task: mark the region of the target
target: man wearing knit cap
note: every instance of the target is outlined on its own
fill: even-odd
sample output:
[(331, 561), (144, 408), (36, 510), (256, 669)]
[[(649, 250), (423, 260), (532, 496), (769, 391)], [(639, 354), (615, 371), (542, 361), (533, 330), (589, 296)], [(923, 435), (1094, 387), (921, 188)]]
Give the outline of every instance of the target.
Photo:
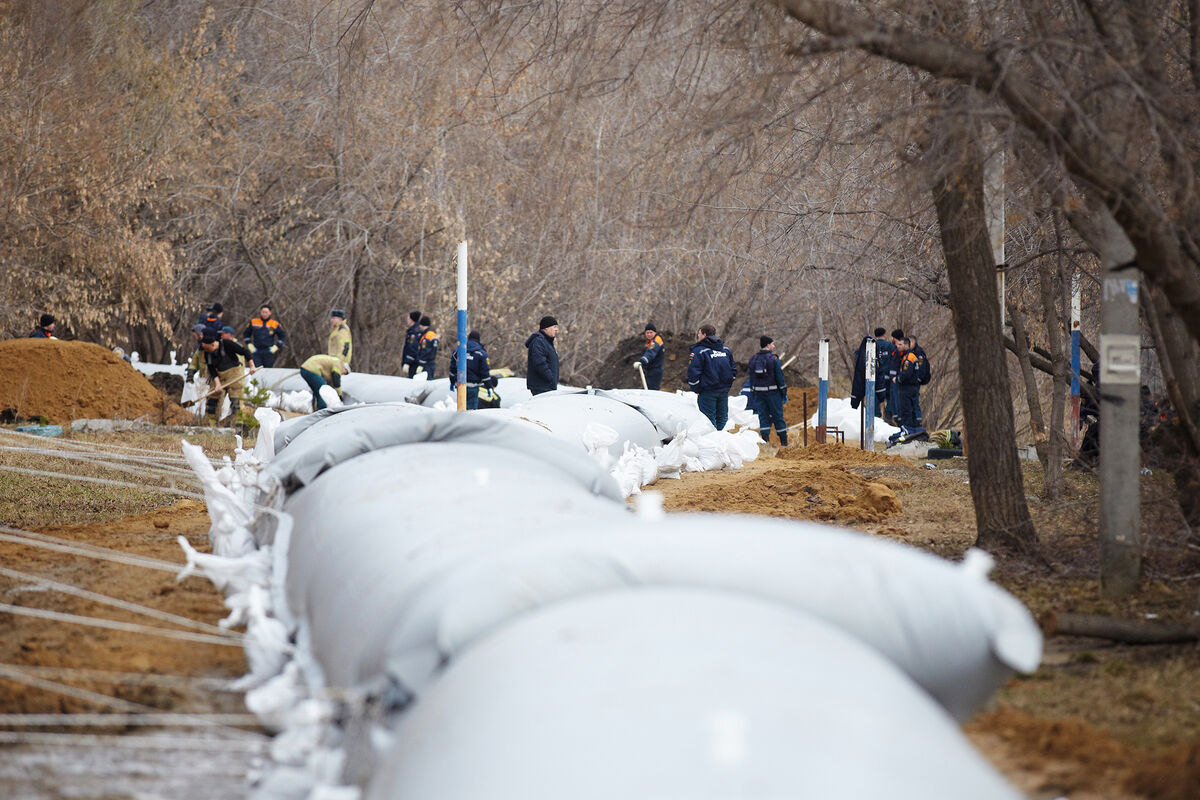
[(787, 390), (785, 378), (778, 357), (774, 354), (775, 347), (771, 337), (765, 335), (760, 337), (760, 351), (750, 358), (748, 367), (749, 373), (747, 382), (751, 390), (754, 406), (759, 418), (760, 435), (764, 441), (769, 441), (771, 425), (774, 424), (781, 446), (787, 446), (787, 432), (783, 414), (783, 407), (787, 400)]
[(408, 316), (410, 323), (406, 331), (405, 340), (402, 355), (403, 372), (410, 377), (416, 374), (417, 352), (422, 331), (420, 325), (422, 314), (418, 311), (411, 311)]
[(427, 316), (422, 316), (419, 323), (420, 335), (417, 345), (416, 358), (416, 369), (414, 374), (427, 373), (429, 381), (435, 378), (436, 371), (436, 360), (439, 342), (437, 333), (431, 326), (431, 319)]
[(285, 343), (287, 336), (285, 331), (273, 316), (273, 310), (270, 304), (265, 303), (260, 306), (260, 314), (251, 320), (243, 332), (243, 340), (246, 347), (251, 353), (254, 364), (261, 367), (274, 367), (276, 355)]
[(687, 377), (690, 389), (698, 395), (697, 401), (699, 410), (711, 421), (718, 431), (723, 430), (728, 420), (728, 394), (736, 373), (736, 365), (731, 352), (718, 337), (716, 327), (706, 322), (697, 333), (697, 341), (691, 347), (691, 361), (688, 368)]
[(43, 313), (40, 317), (38, 326), (33, 329), (28, 338), (55, 338), (53, 334), (56, 323), (55, 319), (51, 314)]
[(639, 360), (646, 382), (646, 388), (650, 390), (659, 390), (661, 386), (664, 362), (664, 347), (662, 338), (658, 334), (654, 322), (649, 322), (644, 329), (645, 349)]
[(330, 313), (330, 333), (328, 343), (327, 354), (349, 365), (351, 361), (352, 351), (352, 337), (350, 329), (346, 323), (346, 310), (339, 308), (333, 308)]
[[(475, 411), (479, 406), (479, 388), (490, 388), (496, 386), (496, 379), (490, 375), (490, 366), (486, 349), (482, 346), (479, 331), (471, 331), (468, 336), (466, 351), (466, 409)], [(451, 390), (455, 390), (457, 382), (458, 352), (456, 348), (451, 351), (449, 370), (449, 378)]]
[(559, 376), (559, 360), (554, 341), (558, 331), (558, 323), (553, 316), (544, 316), (539, 323), (539, 330), (530, 336), (525, 344), (528, 350), (527, 372), (526, 379), (528, 389), (534, 395), (556, 390)]

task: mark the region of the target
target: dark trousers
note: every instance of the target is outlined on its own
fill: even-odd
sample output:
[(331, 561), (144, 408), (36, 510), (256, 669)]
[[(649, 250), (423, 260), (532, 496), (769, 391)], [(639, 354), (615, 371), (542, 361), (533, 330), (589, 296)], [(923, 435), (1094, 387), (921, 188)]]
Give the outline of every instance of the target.
[(755, 408), (759, 420), (760, 434), (764, 441), (768, 441), (772, 424), (773, 424), (781, 442), (786, 444), (786, 425), (783, 414), (783, 407), (784, 403), (782, 393), (776, 389), (770, 391), (753, 393)]
[(265, 367), (269, 368), (273, 367), (276, 359), (276, 354), (265, 348), (263, 349), (257, 349), (252, 355), (253, 363), (260, 367)]
[(728, 420), (728, 393), (720, 390), (698, 393), (698, 408), (713, 424), (718, 431), (723, 430)]
[(878, 418), (882, 417), (883, 408), (888, 399), (889, 391), (886, 387), (875, 392), (874, 412), (874, 416)]
[(917, 415), (917, 406), (919, 391), (919, 386), (911, 385), (897, 384), (897, 393), (899, 401), (899, 412), (896, 416), (898, 423), (903, 427), (914, 428), (919, 426), (919, 419)]
[(646, 388), (650, 390), (660, 390), (663, 374), (661, 369), (654, 371), (645, 371)]
[(300, 368), (300, 375), (310, 388), (313, 393), (315, 408), (319, 410), (327, 407), (320, 395), (319, 389), (327, 384), (321, 375), (306, 369)]

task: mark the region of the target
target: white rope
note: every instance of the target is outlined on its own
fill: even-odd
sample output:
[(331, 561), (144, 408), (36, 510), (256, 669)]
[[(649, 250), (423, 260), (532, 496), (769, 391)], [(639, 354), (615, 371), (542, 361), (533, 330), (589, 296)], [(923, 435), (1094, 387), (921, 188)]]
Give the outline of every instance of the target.
[(190, 736), (132, 736), (33, 732), (13, 731), (0, 731), (0, 743), (9, 744), (44, 745), (59, 747), (100, 747), (138, 749), (164, 749), (192, 751), (252, 751), (260, 754), (269, 746), (269, 742), (244, 739), (231, 740)]
[(15, 682), (88, 702), (129, 712), (154, 711), (151, 707), (103, 694), (25, 674), (22, 667), (15, 668), (8, 665), (0, 665), (0, 677)]
[(87, 451), (63, 451), (45, 448), (18, 447), (0, 444), (0, 452), (11, 452), (83, 462), (113, 470), (137, 474), (148, 469), (171, 475), (191, 475), (190, 470), (180, 466), (160, 464), (144, 459), (130, 459), (134, 465), (110, 461)]
[(0, 663), (0, 672), (6, 668), (14, 668), (19, 672), (34, 676), (71, 679), (96, 683), (135, 685), (156, 685), (187, 690), (205, 690), (241, 692), (232, 688), (236, 680), (231, 678), (211, 678), (149, 673), (113, 671), (87, 668), (55, 667), (5, 663)]
[(85, 616), (30, 607), (0, 603), (0, 612), (102, 628), (202, 643), (241, 647), (245, 638), (239, 635), (222, 636), (163, 628), (102, 618)]
[(189, 498), (204, 500), (204, 495), (196, 492), (160, 486), (132, 483), (116, 480), (27, 468), (17, 467), (9, 465), (0, 465), (0, 470), (22, 474), (99, 484), (142, 491), (158, 491)]
[(48, 441), (52, 441), (55, 446), (62, 448), (73, 448), (85, 451), (90, 450), (109, 450), (118, 453), (123, 452), (182, 463), (186, 463), (186, 458), (169, 452), (109, 443), (96, 442), (74, 441), (64, 438), (57, 438), (49, 440), (42, 436), (0, 428), (0, 434), (5, 434), (26, 441), (36, 442), (40, 446), (44, 447)]
[[(66, 696), (129, 713), (154, 713), (160, 710), (153, 707), (120, 699), (115, 697), (44, 679), (26, 673), (29, 667), (0, 664), (0, 678)], [(243, 741), (261, 739), (261, 734), (214, 724), (212, 730)]]
[(85, 556), (91, 558), (177, 574), (187, 564), (170, 562), (143, 556), (139, 556), (84, 543), (73, 543), (67, 540), (52, 536), (4, 526), (0, 526), (0, 541), (10, 542), (27, 546)]
[(101, 594), (32, 574), (0, 567), (0, 575), (22, 581), (29, 581), (49, 589), (154, 618), (164, 621), (222, 636), (231, 636), (230, 632), (217, 626), (138, 604)]
[(120, 713), (71, 713), (49, 714), (0, 714), (0, 726), (11, 727), (79, 727), (132, 726), (210, 727), (216, 725), (246, 725), (260, 727), (260, 720), (253, 714), (232, 714), (164, 713), (149, 712), (128, 714)]

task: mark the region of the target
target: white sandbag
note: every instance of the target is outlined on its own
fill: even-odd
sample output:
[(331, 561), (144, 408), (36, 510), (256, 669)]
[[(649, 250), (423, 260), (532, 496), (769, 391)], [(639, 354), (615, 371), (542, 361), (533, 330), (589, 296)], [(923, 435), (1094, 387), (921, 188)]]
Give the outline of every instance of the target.
[(365, 796), (370, 800), (610, 800), (614, 798), (848, 798), (1016, 800), (1019, 796), (969, 744), (954, 722), (898, 671), (877, 654), (825, 624), (779, 606), (726, 593), (661, 589), (605, 594), (557, 605), (514, 621), (462, 655), (399, 723), (396, 736)]
[[(431, 642), (438, 610), (449, 600), (437, 591), (437, 580), (466, 560), (501, 550), (520, 538), (554, 536), (594, 520), (628, 518), (628, 512), (610, 477), (582, 452), (565, 448), (551, 438), (510, 431), (513, 448), (454, 441), (386, 446), (334, 464), (291, 496), (283, 508), (298, 521), (290, 542), (287, 572), (287, 598), (291, 613), (308, 620), (313, 651), (331, 684), (346, 687), (381, 679), (386, 673), (407, 686), (425, 679), (439, 664), (436, 649), (418, 646), (405, 649), (408, 642)], [(449, 413), (450, 419), (479, 425), (475, 415)], [(319, 431), (315, 429), (296, 440), (281, 457)], [(538, 458), (532, 453), (558, 451), (555, 458)], [(606, 496), (596, 496), (595, 486), (612, 487)]]
[[(448, 599), (439, 612), (436, 638), (437, 656), (424, 656), (424, 661), (450, 660), (519, 614), (581, 594), (650, 585), (698, 586), (759, 597), (817, 616), (878, 651), (922, 686), (955, 717), (966, 720), (1014, 671), (1033, 672), (1040, 660), (1042, 634), (1021, 602), (986, 579), (987, 555), (959, 565), (891, 541), (825, 525), (769, 519), (696, 514), (671, 516), (659, 524), (625, 520), (569, 528), (546, 540), (512, 543), (504, 549), (474, 560), (435, 591)], [(397, 636), (389, 647), (408, 660), (416, 650), (436, 646)], [(422, 683), (407, 685), (418, 692)]]
[(413, 394), (416, 382), (410, 378), (398, 376), (351, 372), (342, 378), (342, 386), (344, 394), (348, 395), (358, 402), (363, 403), (404, 402)]
[(430, 380), (425, 378), (423, 383), (418, 375), (414, 388), (417, 394), (412, 400), (426, 407), (432, 407), (439, 403), (447, 401), (454, 401), (456, 395), (450, 389), (448, 377), (439, 378)]
[(682, 429), (694, 437), (714, 433), (715, 429), (711, 422), (698, 408), (694, 393), (672, 393), (657, 391), (620, 389), (597, 391), (598, 395), (619, 400), (633, 406), (643, 413), (656, 427), (664, 440), (672, 438)]
[(259, 387), (280, 394), (291, 391), (301, 391), (311, 394), (307, 384), (299, 375), (299, 368), (283, 368), (274, 367), (259, 369), (252, 375), (245, 379), (247, 386), (252, 389)]
[[(829, 397), (827, 401), (827, 425), (838, 427), (844, 433), (846, 443), (862, 441), (861, 425), (862, 421), (861, 409), (855, 409), (851, 407), (849, 398), (837, 398)], [(899, 432), (900, 428), (889, 425), (880, 418), (875, 418), (873, 428), (875, 443), (886, 443), (889, 436)], [(818, 417), (815, 411), (809, 422), (810, 427), (816, 427)], [(866, 410), (871, 413), (871, 407)]]
[(510, 408), (521, 404), (534, 397), (528, 389), (524, 377), (499, 378), (495, 390), (501, 400), (501, 408)]
[(555, 392), (539, 395), (515, 409), (520, 416), (545, 426), (555, 437), (576, 447), (584, 449), (584, 435), (589, 424), (602, 424), (618, 432), (620, 438), (607, 448), (614, 461), (621, 456), (626, 441), (650, 451), (661, 443), (659, 433), (646, 417), (625, 403), (594, 394), (582, 393)]

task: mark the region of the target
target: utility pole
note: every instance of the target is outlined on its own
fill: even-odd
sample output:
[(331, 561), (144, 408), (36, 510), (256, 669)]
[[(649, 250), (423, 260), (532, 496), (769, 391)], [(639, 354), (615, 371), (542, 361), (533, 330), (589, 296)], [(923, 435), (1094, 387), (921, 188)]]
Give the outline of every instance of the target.
[(467, 277), (468, 263), (467, 242), (463, 241), (458, 244), (457, 289), (457, 346), (456, 403), (458, 411), (465, 411), (467, 407), (466, 393), (467, 385), (467, 296)]
[(1104, 238), (1109, 244), (1100, 254), (1104, 271), (1100, 342), (1100, 469), (1101, 503), (1099, 521), (1102, 595), (1112, 597), (1127, 595), (1136, 591), (1140, 575), (1140, 449), (1139, 434), (1141, 341), (1139, 319), (1139, 273), (1134, 260), (1136, 252), (1107, 209), (1103, 209), (1099, 221), (1106, 234)]

